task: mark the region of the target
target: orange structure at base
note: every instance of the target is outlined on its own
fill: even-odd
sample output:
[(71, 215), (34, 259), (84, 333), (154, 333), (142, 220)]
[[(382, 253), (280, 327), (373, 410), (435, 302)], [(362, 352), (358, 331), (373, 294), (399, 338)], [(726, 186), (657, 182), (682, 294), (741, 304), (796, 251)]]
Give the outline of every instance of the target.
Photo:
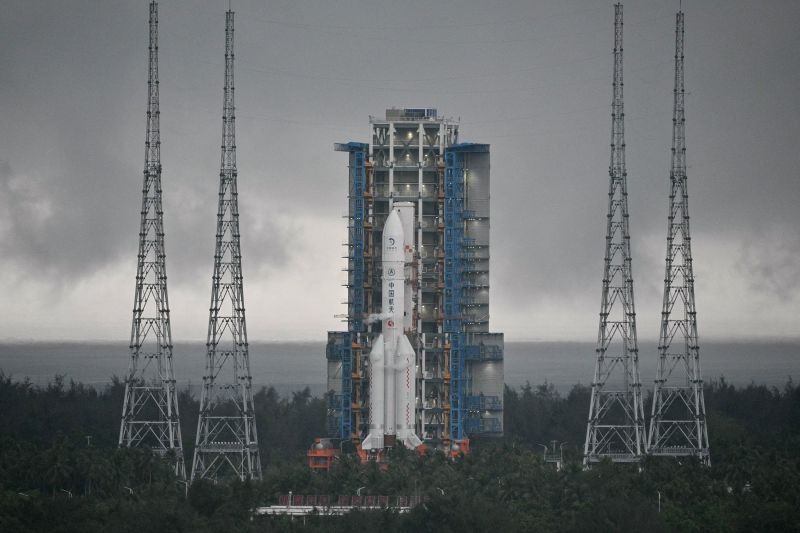
[(363, 449), (359, 444), (356, 449), (357, 453), (362, 464), (365, 464), (369, 462), (375, 462), (384, 470), (388, 468), (386, 449), (373, 452)]
[[(382, 469), (388, 468), (388, 456), (389, 447), (382, 450), (374, 451), (365, 450), (359, 445), (356, 449), (360, 460), (362, 464), (370, 462), (378, 463)], [(427, 448), (425, 444), (422, 444), (414, 450), (419, 456), (425, 455)]]
[(468, 455), (470, 451), (470, 443), (469, 439), (461, 439), (463, 440), (454, 441), (448, 452), (448, 455), (452, 460), (460, 455)]
[(310, 448), (307, 453), (308, 463), (309, 468), (313, 471), (328, 471), (332, 466), (335, 459), (339, 454), (339, 449), (334, 447), (332, 439), (322, 438), (315, 438), (314, 444)]
[[(336, 445), (336, 440), (328, 438), (316, 438), (307, 453), (308, 465), (312, 471), (326, 471), (330, 470), (335, 460), (341, 454), (340, 450)], [(356, 452), (362, 464), (373, 462), (378, 464), (382, 470), (388, 469), (389, 461), (389, 448), (375, 451), (364, 450), (360, 445), (356, 445)], [(449, 458), (454, 459), (460, 456), (470, 454), (470, 443), (469, 439), (457, 440), (444, 450)], [(420, 456), (425, 455), (429, 448), (423, 444), (413, 450)]]

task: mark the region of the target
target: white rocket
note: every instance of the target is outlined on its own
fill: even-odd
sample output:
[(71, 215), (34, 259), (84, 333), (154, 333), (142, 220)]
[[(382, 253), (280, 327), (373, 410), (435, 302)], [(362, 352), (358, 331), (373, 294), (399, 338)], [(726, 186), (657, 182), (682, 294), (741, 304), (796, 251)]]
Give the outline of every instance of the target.
[(385, 222), (382, 239), (382, 332), (373, 343), (369, 358), (370, 383), (369, 388), (370, 400), (369, 433), (360, 446), (365, 450), (381, 449), (401, 441), (407, 448), (415, 449), (423, 443), (415, 433), (416, 397), (416, 355), (405, 333), (411, 327), (411, 293), (405, 269), (406, 260), (413, 252), (413, 204), (396, 203)]

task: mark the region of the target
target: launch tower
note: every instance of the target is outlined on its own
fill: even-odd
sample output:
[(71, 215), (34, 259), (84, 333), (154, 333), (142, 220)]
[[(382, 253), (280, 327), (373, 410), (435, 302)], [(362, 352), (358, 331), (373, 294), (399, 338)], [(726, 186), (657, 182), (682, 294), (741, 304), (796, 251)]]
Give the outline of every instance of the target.
[(150, 4), (149, 27), (149, 70), (145, 160), (136, 282), (131, 333), (129, 370), (125, 378), (125, 392), (119, 439), (119, 447), (146, 447), (170, 459), (177, 477), (185, 480), (185, 472), (178, 404), (173, 366), (171, 328), (166, 274), (162, 201), (160, 147), (160, 124), (158, 65), (158, 4), (154, 0)]
[(454, 453), (468, 450), (470, 437), (503, 435), (503, 334), (489, 332), (489, 145), (459, 142), (457, 122), (440, 116), (435, 109), (416, 108), (388, 109), (384, 118), (370, 117), (371, 134), (369, 143), (337, 144), (335, 149), (349, 154), (349, 198), (347, 255), (348, 291), (347, 331), (329, 332), (327, 349), (329, 402), (328, 435), (359, 446), (366, 434), (370, 410), (368, 356), (383, 325), (369, 317), (381, 313), (381, 244), (384, 225), (395, 204), (411, 207), (413, 253), (406, 265), (410, 282), (406, 301), (412, 301), (408, 327), (416, 361), (415, 433), (428, 446)]

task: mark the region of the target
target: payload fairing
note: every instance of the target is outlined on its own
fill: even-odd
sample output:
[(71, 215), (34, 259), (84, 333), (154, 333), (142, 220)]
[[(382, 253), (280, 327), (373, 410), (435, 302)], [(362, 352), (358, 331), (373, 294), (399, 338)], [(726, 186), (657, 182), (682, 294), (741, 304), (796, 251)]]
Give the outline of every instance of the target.
[(379, 450), (401, 441), (406, 448), (417, 449), (422, 443), (415, 431), (416, 405), (416, 354), (407, 336), (412, 324), (412, 312), (411, 289), (406, 263), (410, 261), (414, 248), (413, 219), (414, 212), (413, 204), (406, 205), (398, 203), (392, 209), (384, 225), (382, 240), (382, 333), (374, 340), (369, 357), (369, 393), (370, 399), (369, 432), (360, 447), (365, 450)]

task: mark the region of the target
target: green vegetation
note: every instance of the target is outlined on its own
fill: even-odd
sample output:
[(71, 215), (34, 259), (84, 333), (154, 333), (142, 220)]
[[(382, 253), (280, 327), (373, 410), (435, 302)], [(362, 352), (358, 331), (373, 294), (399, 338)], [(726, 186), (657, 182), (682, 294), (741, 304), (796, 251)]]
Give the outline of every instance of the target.
[[(263, 460), (267, 466), (263, 482), (216, 485), (195, 482), (186, 497), (184, 484), (177, 482), (162, 462), (146, 451), (116, 449), (123, 386), (117, 379), (101, 391), (58, 378), (44, 389), (0, 375), (0, 532), (188, 531), (440, 531), (800, 531), (800, 388), (790, 383), (781, 390), (757, 385), (737, 389), (721, 381), (706, 386), (713, 467), (707, 469), (690, 460), (647, 459), (640, 473), (637, 468), (603, 463), (586, 472), (580, 467), (580, 449), (584, 437), (588, 390), (577, 385), (564, 397), (547, 385), (505, 391), (505, 440), (474, 443), (471, 455), (451, 462), (438, 453), (423, 457), (398, 449), (387, 472), (344, 456), (329, 473), (312, 473), (306, 468), (304, 454), (313, 437), (324, 433), (325, 401), (311, 397), (307, 390), (282, 399), (273, 389), (260, 389), (255, 398)], [(423, 494), (428, 500), (405, 516), (387, 512), (354, 513), (340, 518), (251, 518), (250, 508), (276, 503), (279, 494), (353, 494), (363, 486), (362, 494)], [(188, 393), (180, 394), (187, 467), (190, 462), (198, 404)], [(542, 461), (540, 442), (565, 441), (566, 467), (559, 472)]]

